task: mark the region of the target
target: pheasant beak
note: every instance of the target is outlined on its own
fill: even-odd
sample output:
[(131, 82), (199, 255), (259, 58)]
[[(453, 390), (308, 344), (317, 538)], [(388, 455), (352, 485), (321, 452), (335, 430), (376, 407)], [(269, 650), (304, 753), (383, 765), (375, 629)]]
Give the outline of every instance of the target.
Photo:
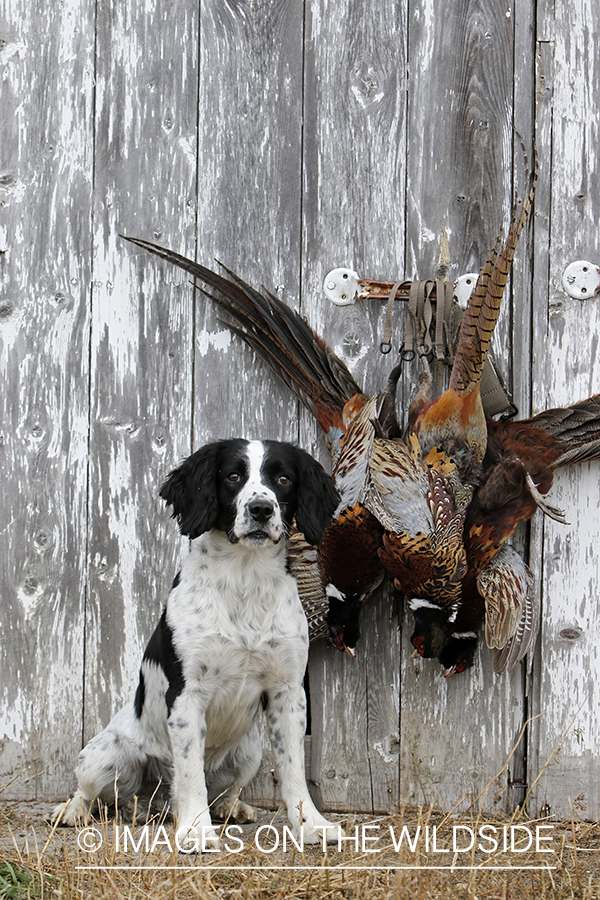
[(452, 666), (444, 670), (443, 675), (444, 678), (447, 678), (453, 675), (457, 671), (456, 666)]
[(420, 658), (420, 654), (418, 650), (416, 648), (411, 655), (410, 659), (415, 659)]
[(344, 643), (343, 648), (352, 658), (356, 658), (356, 655), (355, 648), (351, 648), (347, 646)]

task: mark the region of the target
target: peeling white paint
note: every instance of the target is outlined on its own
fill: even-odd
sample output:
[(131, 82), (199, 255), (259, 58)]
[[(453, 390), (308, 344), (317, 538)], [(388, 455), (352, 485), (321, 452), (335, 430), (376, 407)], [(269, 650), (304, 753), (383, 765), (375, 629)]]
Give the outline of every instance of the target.
[(0, 186), (0, 193), (10, 197), (11, 201), (20, 204), (24, 199), (27, 192), (27, 186), (23, 179), (18, 176), (11, 181)]
[(197, 142), (193, 139), (182, 137), (177, 141), (184, 155), (192, 170), (195, 171), (197, 163)]
[(15, 58), (24, 59), (26, 55), (27, 44), (23, 40), (8, 42), (0, 49), (0, 65), (6, 65), (11, 60)]
[(34, 589), (25, 589), (22, 585), (17, 592), (17, 596), (20, 602), (25, 618), (25, 622), (30, 622), (36, 613), (38, 608), (38, 604), (44, 595), (43, 583), (38, 583)]
[(357, 103), (363, 108), (365, 109), (374, 104), (380, 103), (384, 96), (383, 90), (374, 94), (368, 94), (363, 91), (356, 85), (352, 85), (351, 90)]
[(3, 699), (2, 708), (2, 720), (0, 728), (2, 735), (2, 739), (22, 743), (25, 730), (26, 729), (25, 698), (21, 697), (16, 700), (12, 707), (8, 708)]
[(200, 356), (206, 356), (210, 348), (223, 352), (228, 350), (231, 344), (231, 332), (223, 330), (215, 332), (206, 330), (199, 331), (196, 341), (196, 349)]
[[(394, 754), (389, 752), (387, 745), (391, 743), (390, 739), (388, 739), (384, 742), (378, 741), (373, 744), (373, 749), (380, 755), (384, 762), (389, 763), (397, 763), (398, 759), (398, 753)], [(395, 741), (398, 741), (397, 736)]]

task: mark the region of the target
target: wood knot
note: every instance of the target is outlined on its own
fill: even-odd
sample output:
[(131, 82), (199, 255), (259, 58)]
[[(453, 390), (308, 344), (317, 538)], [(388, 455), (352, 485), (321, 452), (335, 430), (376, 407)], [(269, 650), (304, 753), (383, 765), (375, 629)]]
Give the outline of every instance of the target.
[(559, 632), (559, 636), (563, 639), (569, 641), (574, 641), (579, 640), (583, 636), (583, 632), (580, 628), (573, 626), (564, 628)]

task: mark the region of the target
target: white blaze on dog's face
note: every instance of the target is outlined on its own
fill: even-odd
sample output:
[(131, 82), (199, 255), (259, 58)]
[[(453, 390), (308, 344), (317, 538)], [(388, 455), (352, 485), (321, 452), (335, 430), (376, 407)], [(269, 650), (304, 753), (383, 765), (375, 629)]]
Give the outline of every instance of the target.
[(289, 525), (286, 515), (286, 507), (295, 503), (297, 488), (294, 468), (286, 457), (277, 452), (277, 446), (268, 442), (250, 441), (241, 448), (242, 452), (222, 459), (219, 476), (221, 491), (229, 496), (230, 506), (228, 532), (230, 540), (249, 546), (255, 546), (269, 542), (278, 542)]
[(283, 524), (277, 496), (267, 484), (263, 469), (265, 450), (264, 443), (252, 440), (247, 446), (247, 478), (238, 495), (236, 503), (237, 511), (233, 530), (235, 535), (241, 542), (251, 545), (269, 540), (278, 541), (282, 534)]

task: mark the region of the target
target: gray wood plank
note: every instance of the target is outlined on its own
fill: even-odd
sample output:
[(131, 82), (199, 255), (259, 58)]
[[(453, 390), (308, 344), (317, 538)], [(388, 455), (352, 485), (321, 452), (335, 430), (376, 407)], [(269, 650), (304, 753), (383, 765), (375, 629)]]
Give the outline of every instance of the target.
[[(0, 56), (3, 73), (0, 112), (2, 126), (0, 182), (0, 370), (2, 374), (0, 463), (2, 470), (3, 498), (0, 514), (1, 553), (0, 654), (0, 780), (23, 769), (22, 777), (8, 788), (3, 797), (62, 797), (80, 744), (86, 540), (86, 480), (87, 476), (89, 303), (93, 126), (93, 3), (84, 0), (65, 7), (29, 2), (11, 4), (10, 18), (0, 18)], [(72, 15), (80, 26), (72, 29)]]
[(409, 66), (410, 70), (408, 143), (407, 272), (409, 276), (430, 277), (436, 266), (439, 239), (444, 225), (448, 231), (452, 261), (450, 268), (451, 277), (479, 269), (502, 224), (509, 214), (510, 190), (507, 169), (512, 143), (513, 23), (505, 4), (493, 0), (483, 8), (467, 2), (454, 3), (444, 10), (444, 15), (434, 15), (431, 6), (417, 2), (411, 5)]
[[(364, 634), (361, 642), (363, 649), (355, 660), (320, 641), (311, 648), (309, 667), (312, 718), (310, 783), (317, 805), (324, 810), (343, 811), (349, 809), (366, 810), (371, 808), (372, 800), (367, 757), (365, 752), (367, 729), (366, 674), (369, 662), (364, 652)], [(364, 630), (368, 629), (368, 610), (364, 610)]]
[[(481, 641), (473, 669), (445, 680), (438, 662), (410, 658), (409, 653), (403, 656), (401, 671), (401, 798), (406, 803), (435, 806), (447, 810), (466, 810), (476, 800), (475, 807), (499, 814), (513, 809), (522, 798), (520, 786), (516, 790), (512, 783), (521, 776), (520, 760), (524, 747), (520, 748), (508, 769), (497, 778), (515, 745), (524, 722), (522, 706), (522, 677), (518, 670), (510, 675), (496, 676), (493, 672), (490, 652)], [(410, 636), (413, 623), (410, 615), (404, 631)]]
[(394, 3), (380, 3), (365, 17), (361, 7), (351, 2), (332, 4), (314, 2), (308, 9), (305, 61), (302, 307), (311, 322), (344, 361), (368, 393), (379, 389), (393, 363), (377, 351), (383, 332), (384, 312), (371, 302), (342, 308), (334, 307), (321, 293), (325, 274), (333, 268), (345, 264), (365, 277), (384, 278), (404, 272), (405, 145), (406, 139), (406, 9)]
[(384, 813), (396, 811), (401, 798), (399, 791), (399, 715), (400, 677), (399, 664), (401, 649), (401, 637), (399, 615), (399, 601), (391, 583), (387, 581), (370, 601), (364, 636), (364, 644), (361, 652), (367, 662), (365, 676), (367, 726), (365, 752), (370, 782), (371, 804), (365, 809)]
[[(198, 149), (198, 258), (209, 267), (215, 267), (214, 258), (221, 260), (257, 289), (264, 285), (293, 306), (298, 306), (300, 258), (301, 160), (302, 130), (302, 57), (303, 29), (302, 6), (289, 0), (248, 4), (239, 0), (225, 5), (217, 0), (206, 0), (201, 5), (200, 127)], [(194, 405), (194, 446), (210, 440), (229, 436), (298, 441), (297, 403), (264, 364), (218, 320), (224, 315), (205, 296), (198, 294), (196, 310)], [(264, 764), (252, 785), (245, 790), (244, 797), (251, 802), (274, 806), (279, 796), (274, 772), (274, 756), (263, 726)]]
[[(538, 208), (542, 225), (538, 258), (542, 276), (535, 281), (535, 309), (533, 387), (533, 410), (574, 402), (600, 390), (600, 371), (597, 354), (600, 314), (599, 300), (580, 301), (569, 298), (562, 289), (562, 273), (567, 264), (577, 259), (598, 260), (600, 252), (597, 224), (600, 213), (600, 193), (594, 174), (598, 167), (597, 120), (599, 112), (598, 67), (594, 48), (600, 28), (600, 13), (595, 3), (584, 3), (577, 13), (568, 3), (558, 2), (538, 10), (542, 40), (538, 70), (538, 96), (541, 100), (538, 131), (545, 188), (544, 205)], [(599, 487), (597, 462), (557, 473), (551, 501), (565, 509), (569, 527), (546, 519), (535, 524), (543, 593), (543, 613), (535, 711), (540, 713), (533, 736), (529, 783), (542, 774), (531, 802), (533, 813), (542, 809), (558, 816), (570, 816), (569, 800), (577, 817), (596, 818), (600, 811), (597, 705), (599, 623), (597, 597), (600, 569), (597, 551)], [(552, 765), (545, 766), (563, 733), (567, 732)]]
[(156, 624), (180, 557), (187, 549), (157, 495), (166, 474), (191, 450), (193, 303), (185, 278), (164, 278), (154, 260), (118, 239), (119, 231), (171, 244), (182, 253), (194, 253), (197, 119), (198, 9), (190, 0), (159, 2), (150, 7), (142, 3), (99, 7), (97, 25), (95, 184), (91, 367), (92, 403), (90, 442), (89, 599), (87, 608), (84, 739), (89, 740), (134, 693), (143, 649)]
[[(302, 308), (312, 324), (347, 365), (368, 393), (381, 389), (394, 362), (377, 351), (384, 331), (384, 309), (362, 302), (345, 308), (335, 307), (321, 294), (326, 272), (345, 264), (363, 276), (386, 278), (404, 270), (406, 33), (406, 8), (388, 1), (371, 8), (367, 17), (359, 4), (314, 2), (308, 6), (305, 64)], [(319, 786), (319, 801), (328, 809), (389, 809), (398, 801), (398, 756), (383, 749), (390, 736), (398, 737), (398, 628), (390, 592), (371, 598), (360, 621), (363, 633), (355, 661), (326, 646), (313, 651), (309, 663), (313, 722), (311, 777)], [(302, 418), (301, 443), (323, 451), (323, 443), (314, 424)]]
[[(206, 0), (201, 9), (200, 125), (198, 154), (198, 258), (208, 266), (214, 267), (216, 257), (258, 289), (264, 284), (292, 305), (298, 305), (300, 240), (302, 109), (302, 7), (289, 0), (248, 4), (239, 0), (225, 5), (217, 0)], [(253, 353), (227, 331), (214, 304), (198, 294), (195, 352), (195, 409), (194, 433), (196, 445), (222, 436), (297, 440), (297, 404)]]

